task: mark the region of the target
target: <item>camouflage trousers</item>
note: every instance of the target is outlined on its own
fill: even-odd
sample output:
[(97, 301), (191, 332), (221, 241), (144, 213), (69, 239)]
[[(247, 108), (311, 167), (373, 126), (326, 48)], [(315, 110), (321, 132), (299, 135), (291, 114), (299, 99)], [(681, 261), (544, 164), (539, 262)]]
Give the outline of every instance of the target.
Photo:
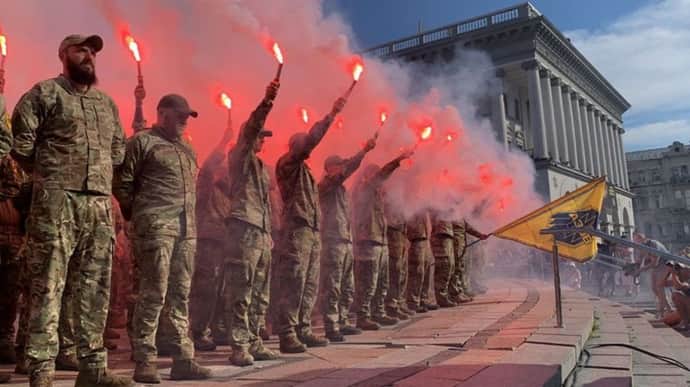
[[(27, 224), (27, 272), (30, 279), (30, 307), (26, 353), (30, 372), (53, 372), (55, 359), (60, 344), (58, 330), (61, 318), (73, 319), (77, 351), (81, 369), (97, 369), (107, 367), (107, 353), (103, 345), (103, 334), (108, 310), (110, 287), (110, 275), (113, 250), (113, 229), (110, 197), (68, 191), (40, 189), (35, 186), (32, 205)], [(74, 309), (66, 313), (62, 306), (70, 306)], [(72, 295), (65, 294), (67, 281)]]
[(22, 263), (19, 254), (24, 242), (24, 237), (19, 228), (11, 227), (0, 227), (0, 347), (12, 347), (14, 342), (14, 323), (16, 319), (18, 310), (18, 304), (22, 291), (22, 283), (20, 277)]
[(218, 321), (224, 318), (223, 298), (221, 294), (224, 282), (224, 262), (228, 247), (226, 242), (212, 239), (199, 239), (195, 258), (194, 271), (190, 296), (190, 309), (191, 329), (193, 338), (210, 337), (214, 333), (218, 333)]
[(460, 240), (458, 238), (454, 238), (453, 249), (453, 253), (455, 264), (449, 280), (448, 293), (450, 297), (455, 298), (461, 294), (465, 294), (468, 290), (466, 281), (465, 246), (464, 239)]
[[(66, 281), (61, 302), (60, 314), (58, 328), (59, 353), (65, 356), (75, 355), (77, 350), (76, 345), (76, 322), (74, 317), (74, 284), (76, 281), (71, 277)], [(25, 243), (19, 253), (20, 257), (21, 267), (19, 277), (21, 299), (21, 303), (18, 312), (19, 316), (17, 333), (15, 341), (15, 350), (18, 361), (25, 361), (25, 352), (29, 327), (30, 299), (30, 281), (27, 263), (28, 245)], [(70, 269), (70, 277), (79, 272), (74, 269)]]
[(408, 277), (408, 258), (407, 239), (404, 233), (396, 229), (389, 228), (387, 233), (388, 237), (389, 261), (389, 287), (385, 302), (387, 310), (394, 311), (398, 311), (400, 307), (406, 303), (406, 292)]
[(354, 261), (352, 243), (343, 241), (333, 240), (324, 241), (324, 243), (321, 260), (321, 281), (322, 305), (321, 310), (323, 314), (324, 325), (327, 330), (335, 331), (339, 330), (339, 325), (344, 325), (348, 323), (348, 314), (353, 301), (354, 291)]
[(450, 300), (449, 287), (451, 279), (455, 271), (455, 258), (453, 240), (452, 236), (440, 235), (434, 235), (431, 239), (432, 250), (434, 257), (434, 284), (435, 294), (437, 302)]
[(407, 299), (407, 304), (413, 307), (418, 306), (428, 298), (429, 277), (428, 276), (431, 265), (431, 260), (428, 248), (428, 241), (425, 239), (410, 241), (408, 261), (408, 276)]
[(356, 288), (355, 306), (358, 319), (367, 318), (374, 316), (383, 316), (386, 314), (385, 309), (385, 299), (387, 294), (389, 283), (389, 259), (388, 246), (366, 241), (359, 241), (356, 248), (355, 273)]
[(196, 246), (196, 239), (163, 235), (150, 235), (145, 237), (137, 236), (132, 241), (138, 274), (137, 297), (131, 324), (133, 355), (134, 361), (151, 362), (157, 358), (156, 337), (160, 319), (162, 325), (170, 326), (170, 332), (166, 336), (172, 351), (173, 358), (179, 360), (193, 359), (194, 355), (193, 345), (188, 335), (189, 323), (188, 318), (189, 296), (193, 271), (193, 263)]
[(232, 347), (246, 349), (254, 342), (261, 339), (259, 335), (260, 324), (264, 321), (268, 305), (270, 286), (269, 282), (271, 262), (271, 239), (268, 233), (259, 228), (239, 220), (231, 220), (228, 226), (230, 238), (234, 243), (229, 248), (225, 264), (225, 309), (229, 341)]
[(111, 293), (108, 320), (106, 324), (108, 328), (121, 328), (126, 322), (125, 317), (127, 314), (127, 305), (128, 299), (133, 291), (133, 263), (131, 258), (130, 245), (127, 237), (124, 232), (120, 232), (116, 237), (115, 242), (115, 250), (113, 258), (111, 281)]
[(308, 335), (312, 333), (311, 324), (311, 315), (317, 296), (319, 281), (321, 242), (319, 231), (306, 226), (296, 226), (298, 227), (287, 228), (282, 241), (281, 252), (277, 266), (278, 270), (277, 276), (280, 283), (280, 299), (278, 303), (277, 323), (278, 333), (282, 338), (295, 335)]

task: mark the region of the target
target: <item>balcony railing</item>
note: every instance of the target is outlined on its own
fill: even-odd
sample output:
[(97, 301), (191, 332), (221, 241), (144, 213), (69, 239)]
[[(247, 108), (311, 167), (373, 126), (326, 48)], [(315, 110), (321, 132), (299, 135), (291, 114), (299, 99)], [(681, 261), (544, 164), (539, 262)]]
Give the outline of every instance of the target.
[(371, 48), (364, 52), (374, 56), (383, 57), (393, 55), (394, 53), (429, 44), (451, 39), (461, 35), (467, 34), (501, 24), (536, 17), (541, 15), (538, 10), (529, 3), (525, 3), (517, 6), (500, 10), (493, 13), (463, 21), (458, 23), (433, 30)]

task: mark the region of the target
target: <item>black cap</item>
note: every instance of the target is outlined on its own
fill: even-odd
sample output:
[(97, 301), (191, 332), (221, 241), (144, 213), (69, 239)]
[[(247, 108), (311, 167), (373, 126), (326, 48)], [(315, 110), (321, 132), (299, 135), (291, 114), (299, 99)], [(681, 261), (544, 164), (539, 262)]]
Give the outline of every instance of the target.
[(187, 114), (195, 118), (198, 117), (198, 113), (190, 108), (189, 104), (185, 98), (179, 95), (175, 94), (168, 94), (161, 98), (158, 104), (157, 109), (166, 108), (171, 108), (179, 112)]
[(73, 34), (68, 36), (63, 39), (59, 47), (58, 53), (60, 54), (70, 46), (86, 45), (92, 48), (96, 52), (102, 51), (103, 46), (103, 42), (102, 38), (98, 35), (91, 35), (89, 36), (77, 34)]

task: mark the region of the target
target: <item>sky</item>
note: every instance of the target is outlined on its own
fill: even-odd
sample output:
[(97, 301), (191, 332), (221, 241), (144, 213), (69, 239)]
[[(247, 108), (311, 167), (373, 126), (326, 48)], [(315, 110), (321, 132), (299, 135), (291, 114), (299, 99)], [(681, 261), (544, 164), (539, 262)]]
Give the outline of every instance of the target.
[[(614, 0), (610, 1), (590, 0), (536, 0), (531, 3), (564, 33), (573, 43), (631, 104), (631, 109), (623, 115), (625, 129), (624, 144), (627, 151), (669, 146), (674, 141), (690, 142), (690, 77), (687, 72), (690, 67), (690, 0)], [(518, 1), (502, 0), (427, 0), (326, 0), (326, 11), (340, 13), (350, 25), (360, 47), (365, 48), (414, 34), (420, 21), (424, 31), (518, 4)]]

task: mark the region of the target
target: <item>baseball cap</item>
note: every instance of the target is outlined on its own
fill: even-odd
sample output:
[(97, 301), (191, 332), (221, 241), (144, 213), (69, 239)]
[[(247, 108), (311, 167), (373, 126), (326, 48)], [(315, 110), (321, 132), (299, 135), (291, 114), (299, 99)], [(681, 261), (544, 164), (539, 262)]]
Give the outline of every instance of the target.
[(187, 114), (195, 118), (198, 116), (198, 112), (191, 109), (186, 99), (178, 94), (169, 94), (162, 97), (157, 105), (157, 109), (166, 108), (171, 108), (179, 112)]
[(343, 158), (337, 155), (334, 155), (330, 156), (326, 159), (324, 164), (325, 168), (329, 168), (340, 164), (344, 161)]
[(72, 34), (64, 38), (60, 44), (58, 52), (60, 54), (66, 49), (71, 46), (80, 45), (87, 45), (94, 49), (95, 53), (101, 51), (103, 47), (103, 42), (102, 38), (98, 35), (89, 35), (89, 36), (78, 34)]

